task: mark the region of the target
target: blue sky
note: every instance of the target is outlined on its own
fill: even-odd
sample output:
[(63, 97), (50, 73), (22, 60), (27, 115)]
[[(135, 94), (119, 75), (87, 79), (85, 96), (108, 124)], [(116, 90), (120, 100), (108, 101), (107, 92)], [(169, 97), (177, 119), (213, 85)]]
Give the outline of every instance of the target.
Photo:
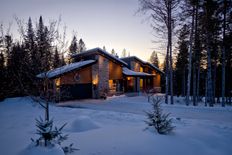
[[(77, 38), (83, 38), (84, 41), (88, 49), (98, 47), (102, 48), (104, 45), (109, 53), (113, 47), (120, 57), (121, 51), (125, 48), (131, 55), (135, 55), (144, 60), (148, 59), (155, 46), (151, 40), (154, 39), (151, 33), (151, 28), (148, 22), (142, 22), (146, 17), (142, 15), (134, 15), (138, 8), (138, 0), (0, 0), (1, 4), (0, 9), (0, 21), (6, 26), (11, 21), (13, 21), (12, 32), (13, 34), (16, 30), (16, 24), (13, 17), (15, 15), (21, 19), (28, 20), (30, 15), (33, 21), (38, 20), (39, 16), (42, 15), (46, 23), (51, 19), (58, 19), (61, 14), (62, 24), (67, 26), (67, 39), (71, 40), (74, 31), (77, 33)], [(18, 35), (14, 34), (12, 35), (16, 36)]]

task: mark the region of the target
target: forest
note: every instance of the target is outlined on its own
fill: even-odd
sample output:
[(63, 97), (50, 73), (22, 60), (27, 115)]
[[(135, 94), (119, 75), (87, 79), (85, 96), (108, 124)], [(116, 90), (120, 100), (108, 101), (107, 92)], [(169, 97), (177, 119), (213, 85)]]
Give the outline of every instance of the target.
[[(213, 106), (216, 103), (220, 103), (224, 107), (226, 102), (231, 104), (232, 76), (231, 78), (232, 60), (232, 0), (222, 0), (218, 1), (210, 0), (190, 0), (186, 1), (172, 0), (140, 0), (140, 5), (139, 12), (149, 16), (151, 21), (151, 27), (155, 32), (154, 37), (159, 38), (159, 41), (165, 43), (166, 49), (166, 55), (163, 70), (166, 75), (163, 81), (166, 97), (166, 103), (169, 103), (168, 95), (170, 95), (170, 103), (174, 104), (173, 99), (173, 95), (186, 97), (186, 105), (190, 105), (190, 99), (194, 106), (205, 97), (205, 105)], [(176, 57), (172, 54), (176, 52)]]
[[(165, 58), (162, 69), (165, 73), (162, 80), (163, 90), (166, 95), (166, 103), (174, 104), (173, 96), (182, 96), (186, 97), (186, 105), (192, 104), (196, 105), (205, 98), (205, 105), (213, 106), (214, 104), (219, 103), (223, 106), (227, 104), (231, 104), (232, 88), (232, 13), (232, 0), (222, 0), (218, 1), (210, 0), (188, 0), (184, 1), (176, 0), (139, 0), (139, 7), (138, 12), (148, 17), (151, 24), (151, 28), (154, 33), (154, 38), (160, 38), (160, 43), (165, 44)], [(42, 72), (50, 70), (64, 65), (71, 62), (70, 55), (84, 51), (86, 47), (84, 42), (80, 37), (79, 41), (74, 34), (69, 45), (66, 36), (66, 28), (60, 28), (60, 20), (55, 20), (51, 21), (46, 25), (42, 16), (40, 16), (38, 21), (32, 22), (30, 16), (26, 23), (21, 19), (17, 18), (13, 19), (17, 25), (20, 38), (15, 38), (11, 31), (10, 26), (0, 25), (0, 81), (1, 85), (0, 90), (0, 100), (10, 97), (33, 95), (38, 95), (39, 84), (36, 75)], [(157, 65), (157, 55), (153, 54), (150, 60)], [(127, 55), (134, 55), (132, 51)], [(112, 54), (116, 53), (113, 49)], [(125, 51), (122, 55), (126, 56)]]

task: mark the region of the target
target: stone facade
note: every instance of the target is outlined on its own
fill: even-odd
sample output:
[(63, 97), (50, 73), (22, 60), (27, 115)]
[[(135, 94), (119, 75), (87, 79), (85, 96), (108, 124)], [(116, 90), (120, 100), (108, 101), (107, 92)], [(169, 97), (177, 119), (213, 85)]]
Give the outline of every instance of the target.
[(109, 78), (109, 60), (104, 57), (100, 55), (96, 55), (97, 64), (92, 65), (92, 74), (93, 92), (93, 98), (99, 98), (105, 95), (109, 90), (109, 86), (108, 82)]
[[(140, 71), (140, 69), (141, 65), (138, 63), (134, 61), (132, 61), (130, 62), (131, 70), (138, 72)], [(136, 92), (139, 92), (140, 90), (140, 77), (135, 77), (134, 80), (134, 85), (133, 83), (134, 87), (134, 91)]]
[(100, 78), (98, 85), (99, 96), (101, 97), (102, 96), (109, 91), (109, 83), (108, 85), (109, 79), (109, 60), (104, 57), (99, 55), (98, 63), (99, 67), (99, 73), (98, 71), (99, 76), (99, 80)]

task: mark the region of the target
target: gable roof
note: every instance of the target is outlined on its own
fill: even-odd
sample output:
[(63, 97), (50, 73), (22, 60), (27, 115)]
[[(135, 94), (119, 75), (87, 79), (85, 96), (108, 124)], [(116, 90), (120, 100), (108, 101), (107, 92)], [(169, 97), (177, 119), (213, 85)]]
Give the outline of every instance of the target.
[(134, 59), (138, 61), (144, 65), (148, 65), (149, 66), (155, 70), (163, 74), (165, 73), (159, 69), (159, 68), (152, 64), (148, 62), (146, 62), (135, 56), (131, 56), (127, 57), (121, 58), (121, 60), (126, 61), (130, 61), (134, 60)]
[(109, 59), (113, 60), (123, 65), (124, 66), (128, 66), (128, 64), (122, 60), (115, 56), (114, 56), (108, 52), (98, 47), (99, 48), (95, 48), (88, 50), (82, 52), (77, 54), (73, 54), (72, 57), (73, 58), (80, 56), (85, 56), (94, 54), (98, 53), (108, 58)]
[(96, 60), (89, 60), (85, 61), (82, 61), (74, 63), (69, 64), (55, 69), (45, 72), (39, 74), (35, 77), (42, 78), (54, 78), (65, 73), (72, 71), (76, 69), (81, 69), (82, 67), (86, 67), (96, 62)]

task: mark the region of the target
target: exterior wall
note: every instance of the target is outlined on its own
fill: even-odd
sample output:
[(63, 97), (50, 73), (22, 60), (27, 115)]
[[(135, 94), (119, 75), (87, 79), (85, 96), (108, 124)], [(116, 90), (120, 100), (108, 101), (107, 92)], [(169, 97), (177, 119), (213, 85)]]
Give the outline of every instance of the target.
[(157, 92), (161, 92), (161, 75), (160, 74), (156, 74), (156, 75), (153, 79), (153, 86), (154, 88)]
[(131, 65), (131, 70), (138, 72), (140, 72), (140, 67), (141, 67), (140, 63), (139, 63), (135, 61), (131, 61), (130, 67)]
[(96, 59), (98, 60), (96, 64), (92, 65), (92, 71), (93, 93), (93, 98), (101, 98), (99, 97), (104, 96), (105, 93), (108, 92), (109, 88), (108, 82), (109, 78), (109, 60), (106, 58), (100, 55), (96, 55)]
[[(60, 85), (67, 84), (81, 84), (90, 83), (92, 82), (91, 73), (91, 67), (89, 67), (76, 71), (71, 72), (61, 76), (60, 79)], [(78, 82), (75, 78), (75, 76), (76, 76), (79, 75), (79, 79)]]
[(114, 95), (120, 93), (124, 92), (123, 91), (123, 82), (122, 67), (121, 65), (114, 63), (116, 62), (110, 61), (109, 62), (109, 81), (108, 79), (109, 90), (108, 95)]
[(118, 79), (122, 79), (122, 67), (119, 65), (111, 61), (109, 61), (109, 79), (111, 80), (116, 79), (114, 80)]
[(108, 82), (109, 78), (109, 61), (108, 59), (104, 57), (99, 55), (98, 63), (99, 67), (99, 80), (100, 78), (98, 85), (98, 89), (100, 97), (104, 95), (104, 93), (108, 92), (109, 88)]
[[(135, 61), (132, 61), (130, 62), (131, 70), (138, 72), (140, 72), (140, 67), (141, 67), (140, 63), (139, 63)], [(139, 77), (135, 77), (134, 80), (134, 85), (133, 83), (134, 87), (134, 91), (137, 92), (135, 91), (140, 91), (140, 78)]]
[(98, 88), (99, 76), (98, 72), (99, 68), (98, 63), (96, 63), (90, 67), (93, 67), (91, 68), (92, 70), (92, 81), (93, 85), (92, 90), (92, 97), (94, 98), (98, 98), (99, 97)]

